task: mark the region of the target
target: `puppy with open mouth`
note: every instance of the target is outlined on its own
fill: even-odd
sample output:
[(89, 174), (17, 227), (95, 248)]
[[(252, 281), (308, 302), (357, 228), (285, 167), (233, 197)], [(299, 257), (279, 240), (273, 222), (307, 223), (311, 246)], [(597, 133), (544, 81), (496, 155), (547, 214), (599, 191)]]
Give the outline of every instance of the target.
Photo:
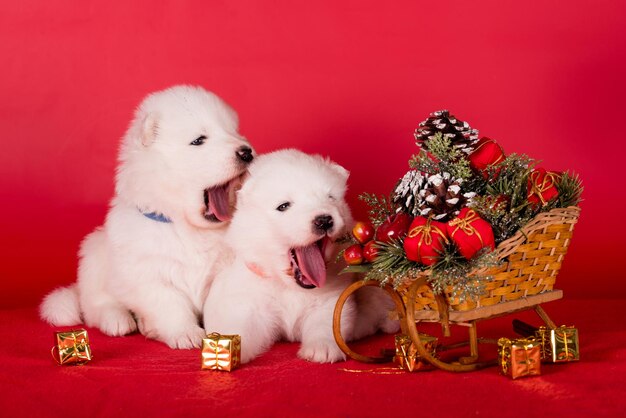
[[(347, 186), (348, 172), (339, 165), (321, 157), (308, 155), (296, 150), (283, 150), (257, 157), (249, 169), (249, 174), (237, 194), (237, 207), (225, 238), (233, 251), (232, 263), (218, 274), (212, 285), (204, 310), (204, 323), (207, 331), (225, 334), (238, 334), (242, 337), (241, 360), (245, 363), (269, 349), (272, 344), (280, 339), (302, 342), (298, 355), (302, 358), (317, 362), (335, 362), (346, 358), (335, 342), (332, 330), (333, 309), (340, 294), (349, 284), (352, 278), (337, 275), (337, 267), (334, 262), (338, 249), (336, 241), (344, 236), (351, 226), (352, 220), (349, 208), (344, 198)], [(380, 329), (391, 332), (397, 329), (397, 321), (388, 321), (387, 316), (389, 304), (370, 297), (365, 315), (357, 315), (356, 301), (349, 298), (342, 312), (342, 334), (346, 339), (359, 338)]]
[(174, 348), (197, 348), (206, 334), (198, 322), (210, 283), (224, 261), (223, 233), (232, 215), (235, 191), (254, 156), (251, 146), (238, 132), (237, 114), (217, 96), (199, 87), (176, 86), (148, 96), (140, 105), (121, 144), (114, 196), (104, 224), (86, 237), (81, 245), (77, 284), (55, 290), (44, 299), (39, 312), (43, 319), (56, 326), (70, 326), (83, 322), (109, 335), (125, 335), (138, 329), (145, 336), (160, 340)]

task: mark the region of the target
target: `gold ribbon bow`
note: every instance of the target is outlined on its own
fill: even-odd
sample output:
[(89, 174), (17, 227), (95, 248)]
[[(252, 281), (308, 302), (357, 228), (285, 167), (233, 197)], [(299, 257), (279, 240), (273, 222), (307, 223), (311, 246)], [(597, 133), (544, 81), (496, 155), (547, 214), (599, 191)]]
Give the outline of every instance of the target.
[(432, 232), (444, 239), (445, 244), (449, 241), (446, 236), (441, 230), (441, 229), (431, 224), (431, 218), (428, 218), (426, 224), (414, 227), (409, 231), (408, 236), (409, 238), (413, 238), (421, 234), (422, 234), (418, 242), (418, 247), (423, 243), (427, 245), (432, 245)]
[(545, 172), (544, 178), (539, 183), (539, 177), (543, 174), (539, 171), (532, 171), (530, 175), (531, 190), (528, 197), (535, 195), (538, 197), (543, 207), (547, 202), (543, 196), (546, 191), (552, 187), (554, 187), (559, 177), (558, 173), (549, 172)]
[(482, 247), (484, 243), (481, 235), (471, 223), (477, 219), (481, 219), (475, 211), (470, 209), (466, 214), (465, 218), (456, 218), (448, 223), (451, 227), (456, 227), (451, 234), (452, 237), (459, 229), (469, 236), (476, 235), (479, 239)]

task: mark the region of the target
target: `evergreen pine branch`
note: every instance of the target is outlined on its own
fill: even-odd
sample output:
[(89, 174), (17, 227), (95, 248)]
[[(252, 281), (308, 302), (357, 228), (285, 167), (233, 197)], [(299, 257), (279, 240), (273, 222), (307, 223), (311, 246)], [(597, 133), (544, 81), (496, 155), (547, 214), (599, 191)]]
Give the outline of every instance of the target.
[(440, 260), (432, 267), (432, 274), (429, 278), (429, 282), (435, 294), (444, 294), (449, 290), (451, 298), (458, 298), (460, 302), (470, 299), (474, 300), (478, 298), (484, 293), (485, 287), (485, 282), (491, 280), (491, 276), (485, 274), (489, 269), (499, 265), (496, 252), (485, 248), (469, 261), (465, 260), (458, 252), (454, 244), (449, 244), (445, 247)]
[[(457, 179), (470, 179), (473, 175), (469, 161), (461, 150), (453, 146), (451, 140), (443, 136), (441, 132), (437, 132), (433, 138), (427, 140), (430, 157), (424, 149), (421, 149), (419, 154), (413, 155), (409, 161), (409, 167), (425, 173), (432, 174), (447, 172)], [(431, 157), (434, 157), (435, 162)]]
[(358, 200), (364, 201), (368, 208), (368, 214), (370, 221), (375, 228), (384, 222), (390, 215), (394, 213), (393, 206), (390, 198), (383, 196), (378, 196), (374, 194), (366, 193), (359, 194)]
[(425, 173), (432, 174), (437, 173), (441, 170), (439, 164), (431, 159), (426, 151), (422, 149), (419, 153), (412, 156), (409, 161), (409, 167), (418, 171)]
[(556, 187), (559, 193), (558, 200), (558, 207), (563, 207), (576, 206), (582, 201), (581, 196), (584, 189), (582, 182), (577, 174), (565, 171), (562, 175)]
[(371, 269), (366, 274), (366, 279), (381, 281), (381, 285), (390, 284), (397, 288), (401, 284), (410, 279), (415, 278), (428, 267), (419, 264), (407, 259), (404, 250), (402, 240), (393, 240), (388, 243), (377, 242), (376, 247), (378, 251), (378, 255), (371, 265)]

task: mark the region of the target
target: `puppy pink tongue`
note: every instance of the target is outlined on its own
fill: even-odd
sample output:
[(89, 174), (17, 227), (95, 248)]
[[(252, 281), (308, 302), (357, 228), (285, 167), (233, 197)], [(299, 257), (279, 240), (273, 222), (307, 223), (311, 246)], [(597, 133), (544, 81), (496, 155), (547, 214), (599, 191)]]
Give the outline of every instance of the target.
[(226, 221), (230, 220), (232, 216), (230, 212), (227, 185), (223, 185), (207, 189), (208, 205), (208, 212), (212, 213), (215, 217), (221, 221)]
[(303, 275), (310, 283), (306, 283), (321, 287), (324, 285), (326, 280), (326, 267), (322, 253), (318, 245), (314, 243), (314, 244), (308, 246), (295, 249), (298, 265)]

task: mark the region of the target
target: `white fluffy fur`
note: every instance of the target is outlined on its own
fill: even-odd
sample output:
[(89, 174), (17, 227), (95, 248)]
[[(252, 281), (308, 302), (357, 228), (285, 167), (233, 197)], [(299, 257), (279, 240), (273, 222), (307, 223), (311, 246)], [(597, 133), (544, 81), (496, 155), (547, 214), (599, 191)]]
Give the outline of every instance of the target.
[[(348, 173), (343, 167), (317, 156), (311, 156), (295, 150), (283, 150), (258, 157), (250, 167), (249, 174), (238, 194), (236, 211), (227, 232), (227, 241), (233, 248), (235, 255), (234, 263), (218, 274), (212, 285), (204, 310), (204, 320), (206, 331), (241, 335), (241, 361), (247, 362), (264, 352), (277, 340), (302, 341), (298, 357), (317, 362), (335, 362), (346, 358), (335, 342), (332, 333), (332, 319), (334, 307), (339, 295), (348, 285), (351, 279), (329, 269), (325, 286), (305, 290), (295, 282), (290, 265), (289, 249), (307, 245), (320, 239), (324, 234), (313, 229), (313, 220), (319, 215), (331, 215), (335, 224), (328, 234), (332, 241), (344, 235), (352, 223), (350, 212), (344, 198)], [(374, 332), (382, 325), (389, 333), (397, 328), (397, 321), (391, 324), (385, 319), (390, 302), (381, 301), (374, 294), (380, 288), (364, 292), (363, 298), (367, 300), (363, 315), (357, 315), (356, 301), (350, 298), (344, 307), (342, 319), (342, 335), (347, 339), (358, 338)], [(325, 253), (327, 264), (332, 269), (337, 249), (331, 244)], [(290, 202), (291, 206), (283, 212), (276, 210), (283, 202)]]
[[(210, 282), (222, 262), (228, 262), (222, 240), (226, 224), (207, 220), (205, 216), (204, 189), (226, 183), (241, 176), (247, 165), (236, 156), (237, 150), (250, 144), (238, 133), (237, 114), (217, 96), (198, 87), (177, 86), (149, 95), (140, 105), (121, 144), (116, 181), (116, 191), (104, 224), (86, 237), (81, 245), (77, 284), (67, 288), (57, 289), (45, 298), (39, 310), (42, 318), (54, 325), (76, 325), (82, 319), (86, 325), (96, 327), (108, 335), (125, 335), (138, 329), (146, 336), (160, 340), (174, 348), (198, 347), (205, 334), (198, 321)], [(140, 211), (161, 213), (170, 218), (172, 223), (164, 223), (146, 218)], [(208, 137), (204, 144), (195, 146), (189, 144), (201, 135)]]

